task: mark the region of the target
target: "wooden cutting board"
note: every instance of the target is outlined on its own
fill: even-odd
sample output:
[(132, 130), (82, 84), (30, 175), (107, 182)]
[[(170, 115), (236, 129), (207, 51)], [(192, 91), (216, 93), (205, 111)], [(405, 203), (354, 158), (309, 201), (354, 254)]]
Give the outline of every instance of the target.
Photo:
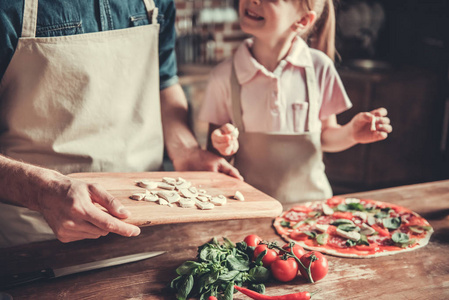
[[(69, 174), (70, 177), (79, 179), (89, 183), (98, 183), (111, 194), (122, 202), (132, 215), (124, 221), (138, 226), (146, 226), (162, 224), (238, 219), (261, 218), (273, 218), (281, 214), (283, 207), (278, 201), (244, 182), (220, 173), (212, 172), (144, 172), (140, 173), (79, 173)], [(136, 181), (144, 179), (152, 181), (162, 181), (163, 177), (182, 178), (192, 183), (196, 188), (206, 190), (208, 194), (213, 196), (224, 195), (227, 199), (227, 204), (223, 206), (217, 206), (211, 210), (201, 210), (196, 207), (192, 208), (182, 208), (175, 202), (172, 207), (160, 205), (154, 202), (136, 201), (129, 198), (133, 193), (146, 191), (142, 188), (136, 185)], [(240, 191), (245, 196), (245, 202), (232, 199), (236, 191)]]

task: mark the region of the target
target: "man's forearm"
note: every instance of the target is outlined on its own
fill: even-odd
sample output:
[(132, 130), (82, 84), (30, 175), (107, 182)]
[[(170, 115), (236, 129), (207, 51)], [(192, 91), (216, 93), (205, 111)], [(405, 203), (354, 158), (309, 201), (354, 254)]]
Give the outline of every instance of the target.
[(161, 91), (161, 108), (165, 145), (169, 156), (173, 161), (180, 157), (184, 157), (189, 154), (189, 150), (196, 149), (199, 147), (198, 143), (191, 128), (189, 127), (188, 110), (187, 100), (180, 85), (176, 84)]
[(173, 163), (175, 170), (180, 171), (212, 171), (224, 173), (239, 179), (243, 180), (238, 171), (224, 159), (208, 151), (201, 149), (192, 130), (189, 125), (187, 100), (180, 85), (177, 84), (161, 91), (161, 104), (163, 128), (166, 148), (169, 156)]
[(57, 177), (59, 173), (54, 171), (38, 167), (10, 159), (4, 156), (0, 155), (0, 201), (6, 203), (27, 207), (33, 210), (38, 210), (39, 205), (38, 202), (39, 195), (42, 188), (49, 184), (53, 178)]

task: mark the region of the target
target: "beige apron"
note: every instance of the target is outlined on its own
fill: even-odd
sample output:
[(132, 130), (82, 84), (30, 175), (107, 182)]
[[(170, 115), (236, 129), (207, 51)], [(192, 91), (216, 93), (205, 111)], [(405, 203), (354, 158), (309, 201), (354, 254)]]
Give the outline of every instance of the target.
[[(66, 36), (35, 38), (36, 29), (38, 0), (25, 0), (22, 34), (13, 57), (0, 85), (0, 152), (7, 157), (57, 170), (64, 174), (89, 171), (124, 172), (160, 170), (163, 158), (163, 140), (160, 108), (158, 50), (159, 25), (156, 20), (157, 10), (153, 0), (143, 0), (147, 9), (150, 25), (100, 32)], [(0, 204), (0, 247), (56, 238), (39, 213), (10, 205)]]
[(240, 85), (237, 80), (234, 64), (231, 76), (231, 81), (233, 116), (233, 121), (240, 132), (239, 139), (239, 149), (236, 154), (234, 164), (248, 183), (283, 203), (300, 202), (325, 199), (332, 196), (331, 187), (325, 174), (321, 148), (321, 125), (311, 121), (318, 119), (319, 109), (318, 88), (313, 67), (306, 67), (307, 88), (309, 101), (306, 132), (302, 134), (274, 134), (245, 132), (242, 117)]

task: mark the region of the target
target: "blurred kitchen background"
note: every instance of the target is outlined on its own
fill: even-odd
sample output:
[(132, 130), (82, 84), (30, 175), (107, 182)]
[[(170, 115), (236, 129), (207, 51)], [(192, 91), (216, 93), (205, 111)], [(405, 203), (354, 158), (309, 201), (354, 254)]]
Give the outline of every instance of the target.
[[(345, 124), (358, 112), (371, 110), (381, 106), (387, 108), (393, 125), (393, 132), (387, 140), (373, 144), (356, 146), (344, 152), (325, 155), (326, 171), (335, 194), (368, 190), (445, 179), (449, 177), (449, 0), (408, 0), (404, 1), (388, 0), (341, 0), (337, 6), (337, 49), (341, 57), (337, 64), (338, 70), (353, 104), (353, 109), (338, 116), (339, 123)], [(230, 56), (237, 47), (247, 36), (239, 30), (237, 11), (238, 0), (196, 0), (186, 1), (176, 0), (177, 12), (177, 52), (180, 81), (189, 100), (192, 126), (201, 145), (205, 148), (208, 125), (197, 121), (197, 116), (207, 82), (209, 70), (217, 63)]]

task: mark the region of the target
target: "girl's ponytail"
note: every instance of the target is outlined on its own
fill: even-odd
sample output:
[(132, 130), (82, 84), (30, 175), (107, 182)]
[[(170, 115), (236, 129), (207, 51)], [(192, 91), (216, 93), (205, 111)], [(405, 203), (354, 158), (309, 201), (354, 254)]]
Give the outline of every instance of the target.
[(309, 36), (308, 41), (310, 47), (320, 50), (326, 54), (334, 61), (336, 53), (335, 45), (336, 25), (335, 9), (333, 0), (315, 0), (314, 10), (317, 12), (317, 20), (313, 30)]

